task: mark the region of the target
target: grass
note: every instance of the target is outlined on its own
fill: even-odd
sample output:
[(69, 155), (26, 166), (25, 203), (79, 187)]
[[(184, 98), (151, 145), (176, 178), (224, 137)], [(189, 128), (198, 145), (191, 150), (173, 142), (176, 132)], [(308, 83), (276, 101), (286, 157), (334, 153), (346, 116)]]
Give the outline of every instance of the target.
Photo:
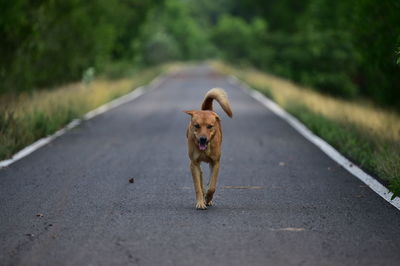
[(317, 135), (325, 140), (366, 171), (382, 180), (394, 194), (393, 197), (400, 195), (400, 115), (394, 111), (386, 110), (376, 106), (369, 102), (360, 100), (352, 101), (337, 98), (317, 92), (309, 88), (301, 87), (287, 80), (247, 67), (239, 68), (219, 62), (212, 62), (213, 66), (224, 73), (234, 75), (269, 97), (301, 121)]
[(94, 80), (88, 84), (80, 83), (75, 83), (47, 90), (42, 90), (16, 95), (0, 95), (0, 160), (10, 158), (12, 155), (26, 146), (41, 138), (53, 133), (67, 124), (74, 119), (82, 117), (85, 113), (111, 100), (128, 93), (135, 88), (147, 83), (162, 72), (169, 72), (175, 70), (181, 66), (178, 64), (170, 64), (151, 68), (122, 77), (116, 77), (110, 78), (108, 74)]

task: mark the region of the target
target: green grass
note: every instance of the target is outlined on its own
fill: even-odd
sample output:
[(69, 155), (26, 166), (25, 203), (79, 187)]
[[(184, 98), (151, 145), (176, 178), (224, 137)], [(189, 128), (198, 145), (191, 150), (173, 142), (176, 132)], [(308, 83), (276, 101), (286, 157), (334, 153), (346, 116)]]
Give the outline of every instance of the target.
[(386, 185), (388, 184), (395, 197), (400, 195), (400, 153), (394, 149), (387, 143), (382, 143), (364, 134), (350, 124), (346, 124), (334, 121), (311, 111), (304, 105), (294, 104), (287, 108), (288, 112), (295, 116), (306, 125), (309, 129), (332, 145), (352, 161), (357, 162), (358, 165), (369, 173), (384, 177), (389, 176), (393, 178), (383, 180)]
[(400, 195), (400, 114), (389, 110), (385, 110), (363, 101), (348, 101), (319, 93), (308, 88), (304, 88), (283, 79), (249, 68), (236, 68), (220, 62), (214, 62), (213, 65), (222, 72), (235, 75), (277, 103), (301, 121), (313, 132), (329, 143), (348, 158), (367, 172), (379, 178), (393, 193), (393, 198)]
[(80, 83), (76, 83), (47, 90), (41, 90), (30, 93), (24, 93), (16, 95), (0, 95), (0, 160), (9, 158), (18, 151), (37, 140), (53, 133), (63, 127), (74, 119), (82, 117), (86, 113), (100, 106), (105, 103), (128, 93), (138, 87), (147, 83), (161, 73), (172, 71), (180, 67), (180, 64), (169, 64), (134, 72), (126, 70), (127, 74), (118, 76), (114, 73), (105, 75), (94, 80), (88, 84)]

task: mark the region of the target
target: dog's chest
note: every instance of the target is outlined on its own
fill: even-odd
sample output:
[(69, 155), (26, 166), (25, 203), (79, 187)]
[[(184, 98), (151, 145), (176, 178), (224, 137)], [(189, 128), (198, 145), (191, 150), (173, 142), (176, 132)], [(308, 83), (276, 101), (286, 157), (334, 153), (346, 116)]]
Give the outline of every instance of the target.
[(195, 154), (196, 160), (199, 161), (207, 162), (208, 163), (212, 161), (210, 147), (209, 147), (204, 151), (196, 151)]

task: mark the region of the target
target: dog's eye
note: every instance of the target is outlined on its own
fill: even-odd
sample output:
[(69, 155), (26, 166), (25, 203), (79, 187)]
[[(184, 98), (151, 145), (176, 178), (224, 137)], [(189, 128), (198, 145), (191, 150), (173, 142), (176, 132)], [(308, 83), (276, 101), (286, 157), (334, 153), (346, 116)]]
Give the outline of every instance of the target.
[(214, 126), (211, 125), (208, 125), (207, 128), (210, 129)]
[(200, 129), (200, 125), (199, 124), (195, 124), (194, 127), (198, 129)]

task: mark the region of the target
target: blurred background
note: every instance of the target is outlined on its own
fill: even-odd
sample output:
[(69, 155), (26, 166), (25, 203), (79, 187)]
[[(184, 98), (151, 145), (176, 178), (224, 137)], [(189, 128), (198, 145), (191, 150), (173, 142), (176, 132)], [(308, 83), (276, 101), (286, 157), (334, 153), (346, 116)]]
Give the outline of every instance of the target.
[(213, 58), (221, 58), (231, 62), (252, 65), (321, 91), (347, 98), (362, 96), (380, 104), (400, 108), (400, 74), (399, 70), (400, 22), (400, 2), (396, 0), (361, 0), (357, 1), (307, 0), (302, 1), (284, 0), (180, 0), (157, 1), (117, 0), (65, 1), (43, 0), (2, 1), (0, 18), (1, 46), (0, 77), (2, 81), (0, 92), (21, 91), (52, 86), (81, 79), (83, 72), (91, 67), (98, 73), (105, 71), (118, 73), (125, 71), (127, 65), (137, 68), (173, 60), (197, 60)]
[(89, 111), (146, 83), (159, 74), (176, 69), (186, 61), (193, 63), (207, 60), (216, 69), (227, 74), (234, 74), (275, 101), (303, 122), (313, 131), (367, 171), (379, 177), (397, 196), (400, 192), (400, 0), (302, 0), (170, 0), (166, 1), (148, 0), (63, 0), (3, 0), (0, 4), (0, 138), (0, 159), (9, 158), (16, 152), (36, 140), (53, 132)]

